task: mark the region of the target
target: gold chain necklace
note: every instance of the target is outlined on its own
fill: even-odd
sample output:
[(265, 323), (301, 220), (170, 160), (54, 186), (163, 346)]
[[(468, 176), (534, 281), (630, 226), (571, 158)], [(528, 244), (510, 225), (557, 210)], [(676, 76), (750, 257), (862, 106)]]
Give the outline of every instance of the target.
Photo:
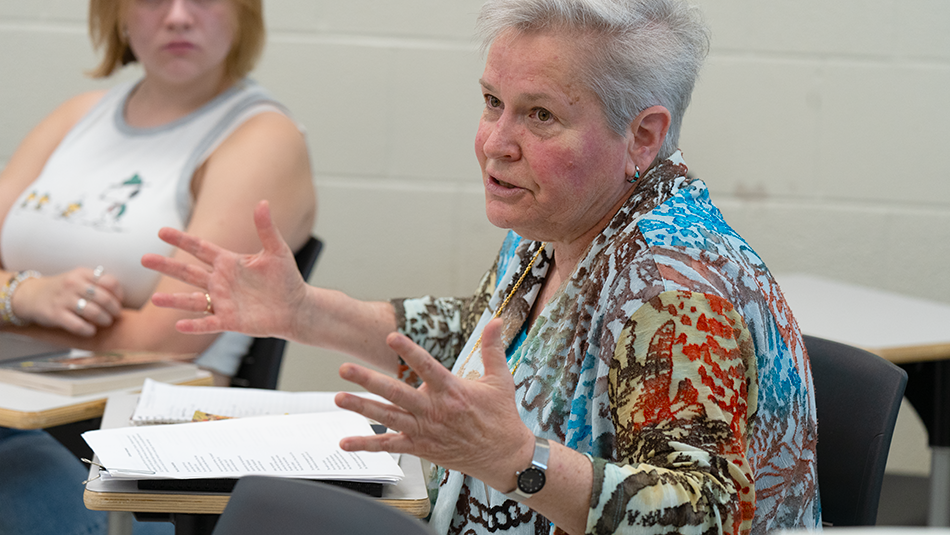
[[(498, 318), (525, 278), (532, 268), (537, 258), (545, 248), (545, 243), (542, 244), (529, 263), (517, 281), (512, 289), (489, 321)], [(459, 369), (460, 373), (466, 368), (469, 361), (474, 353), (480, 346), (483, 332), (481, 332), (472, 349)], [(522, 358), (519, 359), (511, 370), (513, 376)]]

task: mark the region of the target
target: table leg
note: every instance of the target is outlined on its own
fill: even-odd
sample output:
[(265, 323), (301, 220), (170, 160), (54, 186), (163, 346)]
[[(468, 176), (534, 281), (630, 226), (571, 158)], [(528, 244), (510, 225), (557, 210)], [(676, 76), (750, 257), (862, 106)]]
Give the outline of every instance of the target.
[(950, 526), (950, 410), (947, 406), (948, 394), (950, 394), (950, 362), (943, 360), (934, 362), (934, 412), (930, 444), (932, 448), (932, 456), (930, 494), (928, 517), (928, 525), (935, 527), (945, 527)]
[(908, 380), (905, 396), (911, 403), (926, 427), (928, 434), (928, 443), (932, 452), (930, 479), (930, 493), (928, 515), (928, 525), (934, 527), (950, 527), (950, 360), (939, 360), (900, 365), (908, 374)]
[(944, 446), (932, 446), (932, 454), (930, 484), (930, 492), (928, 516), (928, 526), (935, 527), (945, 527), (950, 526), (950, 447)]
[(108, 526), (107, 531), (108, 535), (132, 535), (133, 517), (133, 513), (129, 512), (109, 512), (107, 520), (108, 522)]
[(175, 526), (175, 535), (210, 535), (220, 515), (216, 514), (198, 514), (172, 513), (172, 520)]

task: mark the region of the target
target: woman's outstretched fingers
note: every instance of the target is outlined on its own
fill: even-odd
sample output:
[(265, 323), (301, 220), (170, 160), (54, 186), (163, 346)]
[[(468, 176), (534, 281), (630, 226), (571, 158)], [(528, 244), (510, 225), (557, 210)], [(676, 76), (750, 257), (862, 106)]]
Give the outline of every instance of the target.
[[(394, 428), (402, 430), (407, 426), (394, 421), (384, 421), (379, 418), (384, 417), (381, 411), (392, 411), (398, 407), (398, 412), (403, 414), (426, 409), (421, 403), (421, 396), (416, 389), (397, 379), (353, 363), (344, 363), (339, 370), (340, 377), (361, 387), (370, 392), (390, 401), (393, 405), (385, 405), (361, 398), (352, 399), (357, 396), (343, 396), (339, 399), (348, 405), (339, 405), (343, 408), (357, 412)], [(371, 413), (364, 413), (363, 410), (374, 411)]]
[(345, 451), (385, 451), (393, 453), (412, 453), (412, 441), (403, 433), (383, 433), (383, 434), (368, 436), (354, 436), (342, 438), (338, 446)]
[(438, 390), (445, 386), (446, 381), (453, 377), (450, 371), (437, 361), (424, 349), (403, 334), (394, 332), (387, 335), (387, 343), (391, 349), (397, 353), (414, 372), (432, 389)]
[(498, 317), (488, 322), (484, 328), (482, 334), (482, 360), (486, 376), (494, 376), (503, 375), (507, 381), (510, 373), (505, 355), (505, 349), (501, 340), (501, 333), (503, 325), (503, 320)]
[(175, 259), (151, 253), (146, 253), (141, 260), (142, 266), (197, 287), (202, 288), (207, 288), (210, 275), (210, 272), (200, 266), (192, 264), (188, 264)]
[[(401, 431), (407, 428), (415, 429), (414, 416), (397, 406), (363, 398), (356, 395), (342, 392), (335, 395), (334, 402), (341, 408), (355, 412), (367, 418), (378, 422), (395, 431)], [(340, 443), (340, 447), (346, 451), (388, 451), (396, 453), (411, 453), (411, 440), (403, 433), (387, 433), (382, 435), (345, 437)], [(341, 376), (350, 375), (344, 372), (341, 366)]]
[(215, 258), (225, 250), (217, 246), (212, 243), (190, 235), (179, 230), (167, 227), (164, 227), (160, 229), (158, 234), (159, 238), (209, 265), (213, 265)]
[(290, 248), (283, 239), (278, 228), (273, 224), (268, 201), (262, 199), (255, 208), (254, 213), (254, 220), (257, 230), (258, 236), (265, 251), (276, 254), (282, 251), (285, 247)]
[(202, 318), (178, 320), (175, 324), (175, 328), (180, 332), (190, 334), (201, 334), (221, 332), (225, 329), (221, 329), (220, 321), (214, 315)]
[(378, 422), (393, 430), (400, 431), (407, 426), (407, 421), (412, 418), (410, 414), (396, 405), (365, 398), (359, 395), (342, 392), (335, 396), (334, 401), (338, 407), (360, 414), (370, 419)]
[(157, 306), (165, 308), (172, 308), (195, 313), (204, 313), (204, 317), (179, 320), (175, 327), (187, 325), (185, 332), (215, 332), (219, 329), (217, 324), (218, 320), (214, 315), (209, 294), (205, 292), (193, 292), (189, 293), (154, 293), (151, 301)]

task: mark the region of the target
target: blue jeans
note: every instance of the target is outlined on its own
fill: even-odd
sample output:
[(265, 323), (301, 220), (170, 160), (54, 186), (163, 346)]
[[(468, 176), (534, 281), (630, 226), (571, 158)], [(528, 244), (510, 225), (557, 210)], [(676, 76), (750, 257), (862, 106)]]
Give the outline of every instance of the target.
[[(105, 535), (107, 531), (107, 513), (87, 509), (83, 502), (83, 482), (88, 476), (88, 467), (83, 464), (67, 449), (46, 432), (37, 430), (24, 431), (0, 427), (0, 535)], [(174, 526), (170, 523), (145, 523), (135, 522), (133, 528), (134, 535), (174, 534)]]

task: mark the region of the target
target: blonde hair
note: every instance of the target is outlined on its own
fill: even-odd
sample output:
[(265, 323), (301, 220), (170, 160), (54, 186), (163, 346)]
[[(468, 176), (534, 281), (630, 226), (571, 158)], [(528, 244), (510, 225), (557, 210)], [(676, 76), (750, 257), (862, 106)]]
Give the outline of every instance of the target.
[[(104, 49), (104, 55), (98, 66), (88, 73), (95, 78), (106, 78), (118, 69), (137, 60), (121, 30), (130, 0), (90, 0), (89, 17), (89, 32), (95, 50)], [(233, 3), (236, 13), (234, 24), (235, 31), (234, 42), (225, 62), (226, 74), (234, 80), (242, 78), (252, 70), (260, 56), (266, 39), (262, 8), (262, 0), (228, 0)]]

